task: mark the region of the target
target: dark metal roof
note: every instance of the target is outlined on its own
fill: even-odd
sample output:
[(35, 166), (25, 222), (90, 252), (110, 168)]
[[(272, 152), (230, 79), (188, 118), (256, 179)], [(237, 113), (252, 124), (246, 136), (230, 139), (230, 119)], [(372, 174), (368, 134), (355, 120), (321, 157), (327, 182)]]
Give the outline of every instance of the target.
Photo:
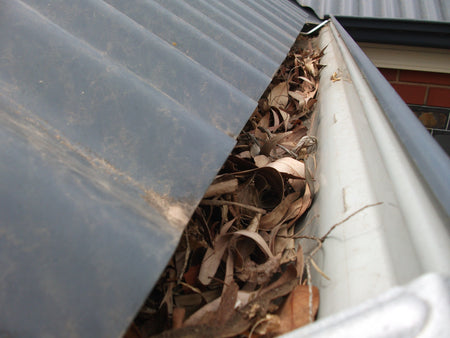
[(316, 20), (290, 1), (211, 1), (191, 0), (183, 2), (162, 0), (146, 1), (96, 1), (0, 0), (0, 333), (12, 336), (118, 336), (124, 331), (162, 271), (173, 252), (183, 228), (206, 189), (235, 143), (234, 139), (254, 109), (258, 100), (305, 23)]

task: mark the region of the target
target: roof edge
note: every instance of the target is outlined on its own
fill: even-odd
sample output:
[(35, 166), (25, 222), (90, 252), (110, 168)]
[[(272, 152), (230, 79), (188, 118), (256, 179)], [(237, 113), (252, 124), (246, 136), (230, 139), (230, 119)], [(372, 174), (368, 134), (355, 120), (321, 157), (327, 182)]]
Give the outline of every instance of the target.
[(405, 19), (369, 18), (342, 16), (336, 16), (336, 18), (352, 37), (355, 40), (359, 42), (367, 42), (392, 44), (427, 47), (450, 49), (450, 23), (443, 22)]

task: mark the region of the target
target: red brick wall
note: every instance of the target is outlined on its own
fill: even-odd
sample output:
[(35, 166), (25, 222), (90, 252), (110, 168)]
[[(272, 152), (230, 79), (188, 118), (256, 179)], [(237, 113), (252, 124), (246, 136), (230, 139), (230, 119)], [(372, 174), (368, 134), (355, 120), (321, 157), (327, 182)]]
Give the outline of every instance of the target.
[(450, 157), (450, 74), (393, 69), (379, 68), (381, 72), (408, 105), (417, 117), (446, 152)]
[(450, 108), (450, 74), (429, 72), (380, 68), (381, 72), (407, 104), (411, 104)]

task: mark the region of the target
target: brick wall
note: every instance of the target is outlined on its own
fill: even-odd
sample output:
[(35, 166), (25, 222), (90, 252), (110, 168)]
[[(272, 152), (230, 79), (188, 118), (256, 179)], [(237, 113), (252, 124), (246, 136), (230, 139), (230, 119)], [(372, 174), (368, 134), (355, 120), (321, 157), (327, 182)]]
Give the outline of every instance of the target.
[(396, 69), (379, 68), (380, 71), (391, 84), (397, 92), (410, 107), (422, 123), (430, 132), (446, 151), (450, 156), (450, 74)]
[(380, 68), (381, 72), (404, 100), (406, 103), (411, 104), (450, 108), (450, 74), (425, 72), (406, 70)]

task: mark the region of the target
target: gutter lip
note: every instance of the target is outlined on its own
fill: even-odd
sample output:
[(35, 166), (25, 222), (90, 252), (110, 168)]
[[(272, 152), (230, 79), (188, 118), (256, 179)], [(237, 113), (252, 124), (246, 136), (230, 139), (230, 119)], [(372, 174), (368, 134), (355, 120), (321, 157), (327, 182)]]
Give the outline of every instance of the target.
[(354, 59), (385, 115), (391, 125), (404, 149), (431, 192), (434, 196), (442, 209), (450, 218), (450, 159), (444, 151), (420, 123), (406, 104), (392, 88), (387, 81), (360, 48), (335, 17), (331, 15), (331, 20), (335, 26), (347, 48)]

